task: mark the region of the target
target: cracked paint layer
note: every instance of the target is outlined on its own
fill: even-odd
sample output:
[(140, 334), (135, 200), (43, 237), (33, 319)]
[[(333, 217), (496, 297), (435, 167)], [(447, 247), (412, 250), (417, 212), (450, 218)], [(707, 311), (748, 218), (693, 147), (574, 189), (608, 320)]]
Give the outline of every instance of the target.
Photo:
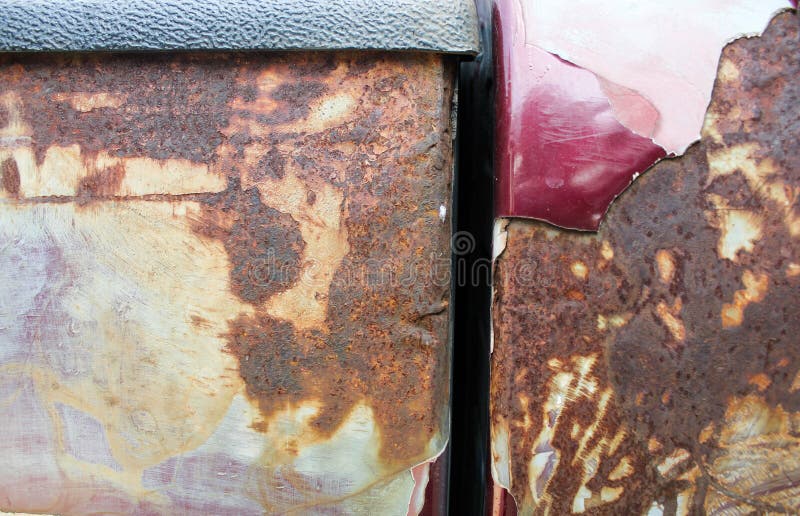
[(738, 40), (726, 47), (701, 138), (683, 157), (664, 160), (640, 178), (611, 208), (597, 234), (562, 231), (536, 221), (513, 220), (508, 224), (505, 250), (496, 262), (492, 372), (492, 444), (494, 481), (510, 489), (522, 514), (710, 514), (797, 513), (800, 509), (800, 317), (798, 202), (800, 195), (800, 110), (796, 101), (800, 96), (800, 27), (795, 11), (776, 15), (762, 37)]
[(436, 456), (446, 442), (449, 383), (447, 332), (449, 220), (451, 153), (450, 110), (453, 67), (447, 58), (430, 54), (298, 53), (291, 54), (67, 55), (0, 55), (0, 320), (0, 409), (5, 427), (1, 448), (5, 466), (0, 473), (0, 510), (60, 514), (251, 514), (299, 512), (407, 514), (414, 484), (410, 468)]

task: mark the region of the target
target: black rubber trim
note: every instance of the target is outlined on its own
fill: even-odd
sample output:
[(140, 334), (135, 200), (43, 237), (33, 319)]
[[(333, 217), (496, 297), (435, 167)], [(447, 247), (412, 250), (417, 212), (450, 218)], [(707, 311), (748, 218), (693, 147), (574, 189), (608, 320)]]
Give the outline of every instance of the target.
[[(491, 309), (492, 294), (491, 279), (492, 240), (494, 217), (493, 203), (494, 85), (493, 80), (491, 0), (477, 0), (483, 49), (474, 61), (461, 62), (459, 80), (456, 169), (454, 260), (453, 265), (453, 315), (454, 323), (449, 491), (449, 514), (461, 516), (484, 516), (491, 511), (490, 450), (489, 418)], [(469, 245), (457, 248), (460, 239)], [(459, 252), (466, 247), (467, 253)]]
[(273, 50), (343, 50), (347, 49), (417, 51), (474, 55), (479, 51), (476, 11), (472, 0), (0, 0), (0, 51), (24, 52), (71, 51)]

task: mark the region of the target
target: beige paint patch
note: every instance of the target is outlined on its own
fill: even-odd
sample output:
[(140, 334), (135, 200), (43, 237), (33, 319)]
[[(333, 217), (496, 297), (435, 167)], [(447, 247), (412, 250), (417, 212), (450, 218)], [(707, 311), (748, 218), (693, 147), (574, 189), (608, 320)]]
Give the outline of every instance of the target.
[(764, 152), (757, 143), (744, 143), (714, 152), (708, 152), (709, 173), (707, 184), (711, 184), (716, 177), (729, 175), (739, 171), (743, 174), (753, 195), (770, 200), (775, 203), (784, 216), (784, 221), (792, 237), (800, 237), (800, 216), (795, 208), (797, 201), (800, 197), (800, 187), (786, 185), (778, 181), (772, 181), (768, 179), (775, 174), (778, 167), (771, 157), (757, 159), (760, 153)]
[(0, 103), (4, 107), (8, 117), (8, 121), (6, 127), (0, 127), (0, 147), (4, 140), (9, 143), (13, 143), (18, 139), (29, 139), (32, 135), (32, 129), (24, 120), (22, 114), (23, 101), (20, 95), (12, 91), (0, 93)]
[(611, 481), (615, 481), (620, 480), (629, 476), (633, 474), (635, 470), (631, 464), (628, 456), (624, 456), (611, 472), (607, 478)]
[(577, 278), (584, 281), (588, 278), (588, 268), (584, 262), (580, 261), (576, 261), (570, 264), (570, 269), (573, 275)]
[(726, 120), (726, 115), (712, 111), (712, 107), (709, 107), (704, 119), (701, 134), (705, 137), (716, 143), (721, 144), (723, 143), (723, 138), (718, 127), (719, 120)]
[(720, 433), (720, 442), (723, 446), (731, 445), (753, 439), (759, 439), (770, 434), (779, 433), (788, 433), (788, 415), (781, 407), (772, 408), (760, 397), (756, 395), (750, 395), (740, 398), (735, 398), (729, 402), (725, 415), (725, 421)]
[[(320, 441), (309, 434), (308, 423), (318, 409), (318, 404), (309, 401), (301, 406), (280, 412), (271, 421), (266, 440), (277, 446), (267, 446), (259, 462), (268, 472), (276, 464), (283, 464), (279, 471), (265, 477), (257, 473), (250, 478), (250, 489), (255, 499), (271, 514), (289, 511), (300, 513), (313, 507), (321, 507), (351, 499), (349, 503), (358, 514), (366, 510), (378, 510), (385, 502), (372, 501), (372, 506), (359, 499), (359, 494), (381, 486), (375, 479), (400, 474), (404, 481), (393, 490), (391, 507), (407, 507), (414, 487), (413, 479), (408, 471), (391, 472), (379, 457), (380, 433), (371, 408), (364, 404), (357, 404), (337, 431), (328, 439)], [(307, 481), (317, 476), (320, 470), (328, 472), (323, 486)], [(291, 493), (291, 499), (287, 499), (286, 493)]]
[(154, 194), (165, 194), (178, 195), (196, 193), (214, 193), (223, 191), (228, 186), (225, 177), (220, 174), (212, 174), (207, 165), (180, 159), (156, 160), (148, 158), (131, 158), (119, 160), (126, 171), (119, 188), (118, 194), (128, 196), (140, 196)]
[(721, 232), (717, 247), (717, 252), (720, 258), (738, 262), (737, 254), (741, 251), (752, 252), (755, 242), (762, 236), (762, 215), (747, 210), (730, 208), (726, 199), (718, 195), (712, 194), (706, 196), (715, 208), (712, 212), (707, 212), (708, 220)]
[(600, 496), (602, 503), (608, 503), (613, 502), (619, 499), (624, 492), (624, 487), (611, 487), (605, 486), (601, 488)]
[(718, 252), (720, 257), (728, 259), (732, 261), (736, 261), (738, 251), (752, 252), (756, 240), (760, 238), (762, 233), (760, 215), (752, 212), (733, 210), (723, 211), (721, 228), (722, 234), (719, 241), (718, 248)]
[(663, 249), (658, 251), (655, 256), (659, 278), (663, 284), (669, 285), (672, 281), (675, 271), (675, 262), (671, 252)]
[(679, 342), (685, 341), (686, 337), (686, 331), (685, 326), (680, 317), (682, 306), (682, 302), (681, 298), (677, 298), (671, 307), (664, 302), (659, 302), (656, 308), (656, 314), (666, 327), (674, 339)]
[(732, 174), (740, 170), (749, 182), (755, 182), (775, 173), (775, 167), (771, 160), (764, 160), (758, 165), (753, 157), (759, 154), (760, 148), (757, 143), (752, 142), (726, 147), (720, 150), (707, 152), (707, 156), (709, 168), (708, 184), (718, 177)]
[(606, 315), (598, 314), (596, 323), (598, 329), (604, 331), (608, 328), (620, 328), (626, 324), (633, 315), (629, 313), (625, 313), (621, 314), (616, 314)]
[[(41, 165), (37, 164), (32, 144), (28, 144), (5, 149), (0, 143), (0, 162), (10, 156), (16, 161), (20, 177), (20, 198), (49, 197), (74, 197), (80, 193), (82, 181), (90, 177), (97, 177), (99, 182), (115, 190), (103, 194), (103, 196), (142, 196), (156, 194), (178, 195), (196, 193), (210, 193), (223, 191), (228, 184), (223, 176), (210, 173), (208, 166), (180, 159), (155, 160), (148, 158), (117, 158), (101, 152), (95, 157), (87, 156), (78, 145), (48, 147)], [(118, 186), (112, 179), (104, 180), (103, 175), (111, 176), (117, 167), (122, 167), (123, 175)]]
[(745, 288), (735, 292), (733, 302), (723, 304), (721, 312), (722, 324), (723, 328), (735, 327), (741, 325), (743, 321), (745, 308), (751, 303), (761, 302), (766, 295), (769, 285), (769, 276), (765, 274), (760, 274), (756, 275), (752, 271), (746, 270), (741, 277)]
[(341, 93), (331, 96), (325, 96), (320, 100), (311, 106), (311, 111), (307, 123), (303, 125), (310, 131), (318, 132), (340, 124), (352, 118), (351, 111), (356, 107), (357, 103), (355, 99), (348, 93)]
[(690, 458), (691, 454), (685, 449), (680, 448), (675, 450), (658, 464), (656, 468), (661, 476), (668, 477), (674, 468), (675, 468)]
[(601, 254), (604, 259), (608, 261), (612, 260), (614, 257), (614, 253), (613, 249), (608, 241), (604, 240), (601, 246)]
[(54, 94), (53, 99), (59, 101), (69, 103), (73, 109), (82, 112), (89, 112), (96, 109), (105, 108), (118, 108), (127, 102), (127, 98), (113, 95), (105, 92), (97, 93), (90, 93), (81, 92), (69, 94), (65, 93)]
[(17, 149), (14, 153), (20, 173), (20, 196), (25, 198), (57, 196), (74, 196), (77, 191), (79, 182), (91, 173), (84, 163), (80, 146), (75, 144), (67, 147), (54, 146), (47, 149), (42, 164), (38, 167), (32, 147)]
[(740, 73), (736, 65), (729, 59), (723, 58), (720, 62), (717, 78), (718, 80), (728, 82), (732, 82), (738, 80), (740, 76)]
[(509, 430), (507, 422), (502, 418), (491, 427), (492, 438), (491, 441), (492, 463), (491, 462), (493, 479), (502, 487), (507, 488), (511, 485), (510, 458), (510, 449)]

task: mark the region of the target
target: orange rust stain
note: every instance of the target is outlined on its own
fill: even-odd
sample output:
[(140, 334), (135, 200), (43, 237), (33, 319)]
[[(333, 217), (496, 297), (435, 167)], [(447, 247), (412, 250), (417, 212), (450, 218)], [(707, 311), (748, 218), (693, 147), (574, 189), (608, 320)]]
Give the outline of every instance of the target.
[(759, 373), (752, 376), (748, 379), (748, 383), (757, 387), (757, 389), (761, 392), (765, 391), (772, 383), (771, 379), (764, 373)]
[(723, 328), (729, 328), (739, 326), (743, 323), (744, 311), (749, 304), (763, 301), (767, 293), (769, 285), (769, 276), (763, 273), (757, 275), (748, 269), (742, 275), (742, 279), (745, 289), (737, 290), (734, 294), (734, 299), (732, 303), (723, 304), (721, 315)]
[(567, 292), (566, 295), (567, 298), (576, 301), (584, 301), (585, 299), (585, 295), (581, 292), (577, 290), (572, 289)]
[(2, 188), (12, 196), (17, 197), (20, 191), (20, 175), (16, 160), (13, 158), (6, 158), (0, 166), (0, 177)]

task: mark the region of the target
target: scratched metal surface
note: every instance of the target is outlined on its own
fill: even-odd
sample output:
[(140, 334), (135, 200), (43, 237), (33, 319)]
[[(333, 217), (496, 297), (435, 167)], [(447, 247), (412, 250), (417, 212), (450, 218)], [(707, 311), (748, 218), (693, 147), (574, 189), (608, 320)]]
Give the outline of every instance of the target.
[(800, 82), (800, 45), (796, 12), (786, 12), (775, 17), (763, 37), (737, 40), (724, 50), (702, 137), (683, 157), (665, 160), (643, 175), (611, 208), (598, 234), (563, 231), (539, 222), (514, 220), (507, 227), (507, 247), (496, 263), (492, 397), (492, 444), (495, 481), (510, 488), (523, 514), (706, 514), (797, 513), (800, 509), (800, 177)]
[(0, 56), (0, 418), (3, 422), (0, 510), (55, 513), (212, 514), (407, 512), (413, 486), (411, 467), (438, 454), (446, 440), (449, 385), (447, 330), (451, 149), (450, 110), (453, 69), (448, 58), (430, 54), (298, 53), (290, 54), (237, 54)]

